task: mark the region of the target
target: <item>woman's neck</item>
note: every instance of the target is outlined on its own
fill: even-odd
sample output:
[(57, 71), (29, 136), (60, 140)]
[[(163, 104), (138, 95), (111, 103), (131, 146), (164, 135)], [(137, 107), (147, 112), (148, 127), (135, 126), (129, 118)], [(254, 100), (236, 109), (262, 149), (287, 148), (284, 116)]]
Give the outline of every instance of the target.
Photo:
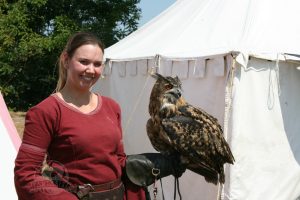
[(91, 92), (92, 91), (81, 92), (70, 90), (68, 88), (64, 88), (59, 92), (57, 94), (64, 102), (80, 111), (84, 113), (89, 113), (96, 109), (98, 104), (98, 96)]
[(69, 88), (63, 88), (60, 92), (61, 95), (64, 101), (68, 103), (72, 103), (78, 106), (85, 105), (89, 104), (92, 99), (92, 92), (88, 91), (81, 92), (79, 91), (70, 90)]

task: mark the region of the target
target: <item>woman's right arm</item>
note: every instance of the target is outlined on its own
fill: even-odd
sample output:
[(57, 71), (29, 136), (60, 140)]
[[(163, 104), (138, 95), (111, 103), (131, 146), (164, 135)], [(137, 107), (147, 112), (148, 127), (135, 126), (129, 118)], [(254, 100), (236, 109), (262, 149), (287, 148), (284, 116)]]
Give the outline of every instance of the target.
[(51, 133), (53, 128), (53, 122), (46, 113), (39, 109), (33, 108), (27, 112), (26, 116), (24, 133), (21, 145), (16, 158), (15, 163), (15, 167), (14, 171), (15, 175), (14, 180), (17, 193), (20, 200), (77, 200), (78, 198), (71, 193), (63, 189), (57, 187), (52, 181), (45, 178), (41, 175), (41, 170), (46, 153), (52, 137)]

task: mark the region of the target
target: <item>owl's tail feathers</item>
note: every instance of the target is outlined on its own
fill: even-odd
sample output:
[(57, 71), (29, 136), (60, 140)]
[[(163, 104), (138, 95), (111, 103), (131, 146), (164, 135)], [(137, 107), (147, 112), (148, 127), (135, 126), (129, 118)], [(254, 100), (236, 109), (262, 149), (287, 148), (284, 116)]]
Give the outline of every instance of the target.
[[(222, 178), (220, 175), (220, 181), (219, 179), (219, 175), (217, 171), (206, 166), (202, 165), (199, 166), (199, 164), (196, 166), (192, 165), (188, 165), (187, 169), (188, 169), (204, 177), (207, 182), (212, 183), (216, 185), (217, 185), (219, 181), (222, 182)], [(225, 181), (225, 177), (223, 177), (223, 181)]]
[(218, 173), (212, 172), (213, 171), (208, 171), (201, 169), (193, 169), (187, 168), (190, 170), (198, 174), (203, 176), (207, 182), (212, 183), (216, 185), (217, 185), (218, 181)]

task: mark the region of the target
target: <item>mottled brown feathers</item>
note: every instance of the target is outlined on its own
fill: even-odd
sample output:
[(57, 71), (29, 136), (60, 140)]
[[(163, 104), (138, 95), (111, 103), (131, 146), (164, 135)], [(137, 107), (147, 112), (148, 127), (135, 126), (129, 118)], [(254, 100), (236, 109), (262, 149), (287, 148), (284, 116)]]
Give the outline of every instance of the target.
[(150, 97), (149, 110), (150, 118), (147, 123), (147, 133), (152, 145), (155, 149), (163, 154), (171, 155), (172, 154), (180, 154), (182, 162), (186, 164), (188, 169), (203, 176), (209, 182), (216, 184), (225, 182), (224, 168), (224, 164), (227, 163), (233, 164), (234, 158), (229, 146), (224, 138), (222, 129), (216, 118), (210, 115), (202, 109), (193, 106), (187, 103), (181, 95), (181, 81), (176, 77), (164, 77), (159, 74), (154, 74), (154, 76), (157, 80), (153, 87)]

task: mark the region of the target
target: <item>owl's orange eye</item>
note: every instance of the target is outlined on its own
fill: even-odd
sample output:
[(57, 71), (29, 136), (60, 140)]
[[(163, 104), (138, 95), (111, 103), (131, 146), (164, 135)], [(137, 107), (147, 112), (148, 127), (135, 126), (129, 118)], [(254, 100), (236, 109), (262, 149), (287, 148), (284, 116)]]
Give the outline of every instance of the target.
[(165, 89), (168, 90), (172, 89), (174, 87), (172, 85), (168, 84), (169, 85), (165, 85)]

